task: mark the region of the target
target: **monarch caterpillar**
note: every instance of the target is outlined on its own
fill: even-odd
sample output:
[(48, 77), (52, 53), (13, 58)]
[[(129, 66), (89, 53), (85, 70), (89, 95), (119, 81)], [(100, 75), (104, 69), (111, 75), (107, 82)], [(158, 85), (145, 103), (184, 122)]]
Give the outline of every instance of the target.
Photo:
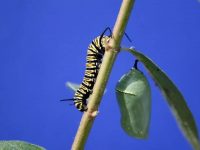
[[(111, 29), (107, 27), (100, 36), (96, 37), (91, 43), (88, 48), (87, 52), (86, 63), (86, 68), (84, 77), (82, 82), (79, 88), (75, 93), (73, 98), (71, 99), (66, 99), (69, 100), (73, 100), (75, 106), (78, 110), (82, 112), (87, 111), (87, 100), (92, 92), (93, 91), (93, 87), (95, 83), (102, 61), (105, 51), (105, 45), (109, 40), (111, 37), (111, 35), (108, 36), (104, 35), (107, 30), (109, 30), (111, 34)], [(63, 101), (67, 100), (65, 99), (66, 100), (61, 100)]]

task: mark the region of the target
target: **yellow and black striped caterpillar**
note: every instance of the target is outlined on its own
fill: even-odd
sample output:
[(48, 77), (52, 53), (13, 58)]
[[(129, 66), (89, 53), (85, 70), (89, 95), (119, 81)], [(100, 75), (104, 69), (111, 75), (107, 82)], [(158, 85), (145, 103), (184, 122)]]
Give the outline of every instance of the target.
[(69, 100), (73, 100), (75, 106), (79, 111), (83, 112), (87, 110), (87, 100), (92, 92), (93, 91), (93, 87), (95, 83), (98, 72), (100, 68), (101, 62), (102, 64), (102, 59), (104, 55), (105, 51), (105, 46), (111, 37), (111, 35), (110, 36), (106, 36), (104, 35), (107, 30), (109, 30), (111, 34), (111, 31), (110, 28), (106, 28), (103, 33), (99, 36), (95, 38), (89, 46), (87, 51), (86, 64), (86, 68), (84, 77), (82, 82), (79, 88), (75, 93), (74, 97), (71, 99), (67, 99)]

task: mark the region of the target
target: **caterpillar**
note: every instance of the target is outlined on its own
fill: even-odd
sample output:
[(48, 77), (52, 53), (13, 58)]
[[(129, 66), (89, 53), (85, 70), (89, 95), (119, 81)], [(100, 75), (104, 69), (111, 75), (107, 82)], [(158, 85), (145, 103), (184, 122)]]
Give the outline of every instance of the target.
[(93, 90), (94, 85), (99, 71), (105, 51), (105, 46), (111, 37), (111, 35), (109, 36), (104, 35), (107, 30), (109, 30), (111, 34), (111, 30), (110, 28), (106, 28), (101, 35), (97, 37), (92, 41), (87, 50), (86, 65), (85, 74), (82, 82), (79, 88), (75, 93), (73, 98), (71, 99), (66, 99), (69, 100), (73, 100), (75, 106), (78, 110), (82, 112), (87, 111), (87, 100), (91, 94)]

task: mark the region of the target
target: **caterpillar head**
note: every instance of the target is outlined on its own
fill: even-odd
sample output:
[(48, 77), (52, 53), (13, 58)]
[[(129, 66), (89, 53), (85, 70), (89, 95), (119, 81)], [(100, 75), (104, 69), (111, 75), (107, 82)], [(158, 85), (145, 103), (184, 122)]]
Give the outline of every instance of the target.
[(103, 36), (101, 40), (101, 43), (102, 47), (105, 47), (109, 41), (111, 37), (107, 36)]

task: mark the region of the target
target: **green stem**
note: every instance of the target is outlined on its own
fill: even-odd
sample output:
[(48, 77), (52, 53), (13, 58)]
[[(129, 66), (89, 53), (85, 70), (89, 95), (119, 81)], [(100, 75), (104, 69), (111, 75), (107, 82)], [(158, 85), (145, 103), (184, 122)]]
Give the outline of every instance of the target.
[(123, 36), (126, 25), (127, 25), (128, 19), (130, 15), (134, 1), (135, 0), (123, 0), (117, 19), (113, 30), (112, 37), (107, 46), (100, 70), (95, 84), (93, 90), (93, 92), (89, 99), (88, 108), (87, 112), (84, 113), (82, 118), (75, 138), (72, 146), (72, 150), (80, 150), (84, 149), (84, 147), (90, 131), (92, 127), (93, 122), (95, 118), (98, 113), (98, 108), (103, 94), (110, 74), (112, 67), (120, 47), (121, 40)]

